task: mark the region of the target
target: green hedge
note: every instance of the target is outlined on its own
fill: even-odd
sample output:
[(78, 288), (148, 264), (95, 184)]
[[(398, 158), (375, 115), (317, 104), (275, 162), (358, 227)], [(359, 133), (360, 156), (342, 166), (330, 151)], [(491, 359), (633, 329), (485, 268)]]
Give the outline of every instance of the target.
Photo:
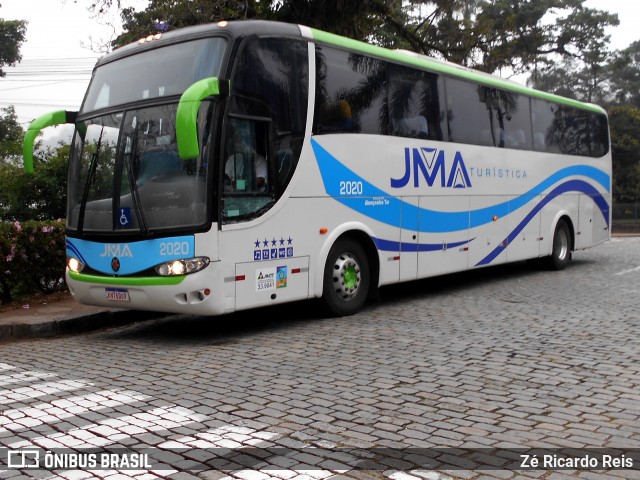
[(65, 224), (63, 220), (51, 221), (0, 222), (0, 292), (3, 304), (17, 297), (24, 297), (39, 292), (49, 292), (65, 288), (64, 271), (66, 261), (65, 246)]

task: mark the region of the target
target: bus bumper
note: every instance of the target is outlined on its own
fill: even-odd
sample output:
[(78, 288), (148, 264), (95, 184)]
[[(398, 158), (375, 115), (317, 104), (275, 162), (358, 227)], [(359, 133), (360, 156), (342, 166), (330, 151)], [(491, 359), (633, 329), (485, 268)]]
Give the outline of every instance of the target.
[(76, 301), (83, 304), (113, 308), (201, 315), (217, 315), (227, 313), (222, 281), (205, 274), (206, 270), (189, 275), (170, 277), (108, 277), (71, 272), (67, 267), (65, 277), (71, 294)]

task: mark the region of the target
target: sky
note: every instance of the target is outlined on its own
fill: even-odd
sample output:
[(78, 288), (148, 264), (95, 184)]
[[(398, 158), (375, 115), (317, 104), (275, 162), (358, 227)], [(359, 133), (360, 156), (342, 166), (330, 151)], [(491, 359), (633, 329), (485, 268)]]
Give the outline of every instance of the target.
[[(108, 18), (116, 29), (95, 17), (87, 10), (88, 0), (0, 0), (0, 18), (7, 20), (28, 20), (27, 39), (21, 48), (22, 60), (15, 68), (5, 68), (7, 76), (0, 79), (0, 108), (4, 108), (11, 104), (15, 106), (19, 121), (25, 129), (34, 118), (54, 110), (78, 110), (88, 83), (93, 66), (101, 55), (90, 48), (91, 43), (105, 42), (115, 37), (121, 28), (116, 9), (109, 13)], [(623, 49), (640, 38), (640, 3), (636, 0), (586, 0), (586, 6), (619, 14), (620, 26), (608, 31), (612, 38), (612, 48)], [(144, 0), (123, 0), (124, 6), (132, 6), (139, 10), (144, 8), (149, 2)]]
[[(78, 110), (88, 84), (93, 66), (102, 55), (92, 50), (92, 43), (103, 43), (117, 36), (112, 26), (107, 25), (106, 19), (117, 26), (117, 33), (121, 31), (120, 21), (115, 9), (104, 19), (98, 19), (87, 10), (90, 0), (0, 0), (0, 18), (7, 20), (24, 20), (28, 22), (26, 40), (21, 49), (22, 61), (14, 67), (5, 67), (6, 77), (0, 79), (0, 109), (14, 104), (19, 121), (25, 129), (34, 118), (54, 110)], [(123, 5), (144, 8), (148, 2), (141, 0), (124, 0)]]

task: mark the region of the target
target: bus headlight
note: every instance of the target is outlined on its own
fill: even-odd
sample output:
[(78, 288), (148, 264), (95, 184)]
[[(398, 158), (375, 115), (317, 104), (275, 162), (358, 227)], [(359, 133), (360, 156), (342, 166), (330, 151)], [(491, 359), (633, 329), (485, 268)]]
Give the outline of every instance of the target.
[(197, 272), (207, 267), (211, 261), (206, 257), (196, 257), (194, 258), (176, 260), (160, 264), (155, 267), (155, 270), (160, 276), (185, 275)]
[(85, 264), (73, 257), (67, 257), (67, 266), (69, 270), (75, 273), (81, 273), (85, 266)]

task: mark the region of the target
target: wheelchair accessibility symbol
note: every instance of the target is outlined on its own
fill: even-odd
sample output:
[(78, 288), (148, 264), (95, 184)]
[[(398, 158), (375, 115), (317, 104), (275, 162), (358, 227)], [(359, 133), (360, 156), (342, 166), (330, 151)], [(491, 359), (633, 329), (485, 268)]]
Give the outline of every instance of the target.
[(127, 228), (131, 223), (131, 209), (127, 207), (125, 208), (120, 208), (119, 223), (122, 228)]

